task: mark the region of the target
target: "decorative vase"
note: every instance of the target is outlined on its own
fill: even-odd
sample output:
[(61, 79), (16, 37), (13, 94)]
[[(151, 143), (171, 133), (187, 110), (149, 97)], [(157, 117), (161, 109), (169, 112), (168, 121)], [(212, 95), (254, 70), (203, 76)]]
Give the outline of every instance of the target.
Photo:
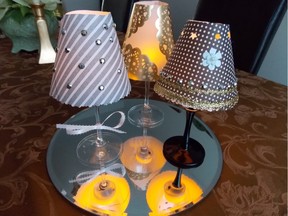
[[(17, 53), (21, 50), (30, 51), (40, 50), (40, 44), (39, 35), (34, 15), (32, 13), (26, 15), (23, 19), (19, 20), (14, 19), (10, 16), (5, 16), (1, 19), (0, 24), (0, 28), (8, 38), (10, 38), (13, 44), (11, 52), (13, 53)], [(52, 46), (56, 48), (57, 42), (56, 38), (58, 29), (58, 21), (56, 17), (50, 12), (45, 12), (45, 18), (47, 25)], [(6, 13), (12, 13), (13, 10)]]

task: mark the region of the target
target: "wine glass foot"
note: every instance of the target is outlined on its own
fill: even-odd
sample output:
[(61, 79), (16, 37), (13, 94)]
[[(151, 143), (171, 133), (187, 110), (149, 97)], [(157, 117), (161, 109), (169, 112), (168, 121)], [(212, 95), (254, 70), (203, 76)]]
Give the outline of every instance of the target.
[(112, 164), (118, 160), (122, 151), (122, 142), (120, 138), (116, 135), (112, 133), (108, 132), (102, 132), (102, 144), (100, 145), (98, 144), (97, 135), (96, 133), (88, 136), (82, 139), (79, 143), (77, 147), (76, 153), (78, 158), (81, 163), (87, 166), (100, 168), (102, 166), (107, 166)]
[(140, 127), (153, 128), (158, 126), (163, 122), (164, 118), (164, 113), (156, 106), (150, 104), (149, 107), (145, 107), (145, 104), (140, 104), (132, 107), (128, 112), (128, 119), (130, 123), (138, 127)]
[(184, 137), (182, 136), (174, 136), (165, 141), (163, 147), (163, 152), (164, 156), (168, 162), (172, 164), (173, 166), (181, 168), (194, 168), (199, 166), (203, 163), (205, 156), (205, 150), (201, 144), (197, 141), (195, 139), (189, 138), (188, 146), (184, 148), (183, 146), (184, 146), (186, 141)]

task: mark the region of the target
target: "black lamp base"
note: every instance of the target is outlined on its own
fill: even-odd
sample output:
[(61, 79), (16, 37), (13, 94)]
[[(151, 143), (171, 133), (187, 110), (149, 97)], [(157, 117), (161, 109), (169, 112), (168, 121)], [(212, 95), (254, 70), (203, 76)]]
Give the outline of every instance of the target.
[(202, 145), (197, 141), (195, 139), (189, 138), (187, 148), (182, 148), (186, 145), (186, 140), (184, 136), (174, 136), (165, 141), (163, 148), (163, 152), (164, 156), (168, 162), (175, 166), (179, 168), (192, 168), (200, 166), (203, 162), (205, 157), (205, 151)]

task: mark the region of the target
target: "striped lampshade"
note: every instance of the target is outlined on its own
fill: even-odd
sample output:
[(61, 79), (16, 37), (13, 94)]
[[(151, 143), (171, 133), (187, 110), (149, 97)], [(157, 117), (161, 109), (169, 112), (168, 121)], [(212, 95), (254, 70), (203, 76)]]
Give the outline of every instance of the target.
[(50, 95), (61, 102), (73, 106), (81, 107), (85, 106), (87, 107), (105, 105), (113, 103), (128, 95), (131, 89), (130, 81), (129, 81), (114, 23), (110, 12), (92, 11), (82, 10), (80, 11), (72, 11), (64, 15), (61, 21), (54, 71), (51, 84)]

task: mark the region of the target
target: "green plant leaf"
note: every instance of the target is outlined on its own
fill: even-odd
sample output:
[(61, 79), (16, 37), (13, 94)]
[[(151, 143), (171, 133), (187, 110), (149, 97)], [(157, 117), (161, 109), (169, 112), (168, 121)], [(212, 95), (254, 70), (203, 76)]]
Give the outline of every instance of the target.
[(61, 2), (57, 0), (41, 0), (41, 2), (45, 4), (45, 5), (44, 9), (47, 10), (53, 11), (54, 10), (57, 8), (57, 4)]
[(21, 23), (22, 19), (23, 21), (23, 16), (21, 12), (19, 7), (17, 8), (12, 9), (14, 10), (10, 10), (6, 13), (5, 18), (8, 18), (6, 19), (10, 18), (14, 20), (19, 23)]
[(10, 0), (0, 0), (0, 8), (4, 8), (8, 7), (12, 4), (14, 3)]
[(12, 0), (17, 3), (18, 3), (18, 4), (23, 6), (30, 7), (29, 5), (29, 1), (23, 0)]
[(32, 13), (32, 12), (30, 8), (24, 6), (20, 6), (19, 8), (22, 15), (24, 18), (28, 13)]
[[(3, 18), (8, 12), (13, 11), (15, 11), (8, 15), (13, 18), (15, 21), (20, 22), (22, 21), (20, 20), (28, 14), (32, 13), (30, 5), (32, 2), (32, 0), (0, 0), (0, 20), (3, 19)], [(40, 0), (38, 1), (46, 5), (44, 6), (45, 11), (53, 11), (57, 9), (57, 4), (61, 3), (61, 1), (59, 0)]]
[(5, 9), (0, 8), (0, 20), (4, 17), (6, 13), (9, 9), (10, 8), (3, 8)]

